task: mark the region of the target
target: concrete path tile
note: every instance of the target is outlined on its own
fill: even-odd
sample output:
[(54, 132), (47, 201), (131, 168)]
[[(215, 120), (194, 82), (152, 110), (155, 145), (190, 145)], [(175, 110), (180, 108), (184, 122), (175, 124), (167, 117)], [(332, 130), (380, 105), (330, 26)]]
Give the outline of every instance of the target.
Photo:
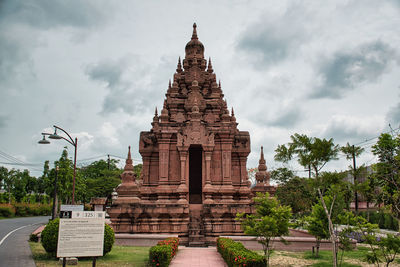
[(227, 266), (223, 259), (217, 251), (216, 247), (198, 248), (192, 247), (188, 247), (180, 246), (177, 254), (171, 262), (170, 267), (227, 267)]

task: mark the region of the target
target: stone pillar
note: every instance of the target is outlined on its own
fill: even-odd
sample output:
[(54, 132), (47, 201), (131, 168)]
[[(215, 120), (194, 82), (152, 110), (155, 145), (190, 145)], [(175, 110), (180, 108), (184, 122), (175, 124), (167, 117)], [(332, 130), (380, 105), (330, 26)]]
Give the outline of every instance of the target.
[(177, 190), (177, 191), (179, 194), (179, 198), (178, 203), (183, 204), (188, 204), (187, 196), (188, 190), (188, 188), (186, 182), (186, 169), (187, 155), (188, 153), (187, 148), (178, 148), (179, 153), (180, 157), (180, 166), (181, 170), (180, 179), (180, 184)]
[(143, 160), (142, 173), (143, 181), (143, 185), (148, 185), (150, 182), (149, 172), (150, 164), (150, 156), (144, 155), (142, 155)]
[(212, 196), (211, 174), (211, 164), (212, 152), (212, 148), (207, 148), (203, 146), (204, 151), (205, 155), (205, 185), (203, 189), (204, 196), (205, 200), (204, 199), (204, 204), (211, 204), (213, 203)]
[(220, 193), (222, 194), (222, 202), (226, 202), (229, 203), (233, 202), (233, 199), (234, 189), (232, 185), (231, 174), (231, 162), (232, 144), (231, 140), (222, 140), (222, 164), (223, 184), (220, 189)]
[(159, 184), (168, 184), (168, 178), (169, 158), (169, 144), (170, 140), (166, 138), (160, 138), (159, 141)]

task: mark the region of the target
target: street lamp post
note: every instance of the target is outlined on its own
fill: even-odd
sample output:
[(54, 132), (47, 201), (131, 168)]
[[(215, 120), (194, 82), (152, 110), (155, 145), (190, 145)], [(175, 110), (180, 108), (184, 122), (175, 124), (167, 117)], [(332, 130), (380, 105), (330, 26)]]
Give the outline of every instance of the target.
[[(42, 144), (50, 144), (50, 141), (46, 140), (45, 136), (47, 135), (49, 139), (54, 139), (56, 140), (63, 139), (69, 143), (74, 146), (75, 150), (74, 151), (74, 169), (73, 178), (72, 197), (72, 205), (76, 204), (75, 203), (75, 189), (76, 169), (76, 162), (77, 150), (78, 140), (77, 138), (73, 139), (69, 134), (69, 133), (60, 127), (53, 125), (53, 126), (55, 130), (53, 134), (47, 133), (42, 133), (43, 137), (44, 138), (37, 143)], [(60, 130), (66, 134), (69, 139), (66, 138), (57, 134), (57, 129)]]
[(54, 184), (54, 189), (53, 206), (52, 219), (53, 221), (56, 217), (57, 209), (56, 205), (57, 191), (58, 174), (59, 168), (57, 164), (56, 166), (56, 170)]

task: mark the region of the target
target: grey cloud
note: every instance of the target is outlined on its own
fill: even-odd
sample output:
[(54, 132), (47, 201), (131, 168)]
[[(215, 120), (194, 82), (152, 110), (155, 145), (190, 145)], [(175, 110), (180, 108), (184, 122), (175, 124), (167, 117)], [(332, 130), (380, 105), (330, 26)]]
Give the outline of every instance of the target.
[(292, 127), (302, 120), (302, 114), (299, 108), (293, 107), (295, 108), (289, 108), (280, 113), (273, 119), (269, 121), (269, 124), (273, 126), (288, 128)]
[(398, 103), (398, 104), (390, 109), (386, 116), (386, 118), (387, 122), (391, 124), (393, 128), (397, 128), (400, 127), (400, 103)]
[(85, 73), (94, 81), (104, 82), (106, 84), (107, 94), (104, 100), (102, 108), (101, 115), (105, 115), (116, 112), (120, 110), (128, 114), (147, 111), (154, 109), (155, 103), (154, 96), (158, 95), (157, 100), (162, 101), (162, 95), (166, 92), (168, 83), (168, 73), (173, 74), (173, 63), (166, 59), (162, 59), (161, 63), (155, 66), (151, 66), (147, 64), (138, 56), (130, 56), (117, 60), (104, 60), (96, 64), (87, 66)]
[[(337, 119), (332, 119), (326, 129), (322, 133), (320, 132), (316, 133), (316, 136), (321, 136), (325, 138), (333, 138), (335, 141), (335, 143), (341, 143), (343, 144), (347, 142), (354, 143), (358, 143), (369, 138), (375, 134), (372, 130), (354, 122), (355, 121), (349, 121)], [(379, 125), (376, 125), (376, 129), (379, 133)]]
[(301, 44), (303, 40), (307, 38), (308, 34), (304, 26), (304, 16), (309, 12), (299, 5), (293, 5), (280, 17), (274, 19), (272, 14), (264, 14), (260, 21), (248, 27), (238, 40), (237, 49), (245, 52), (256, 66), (261, 66), (265, 67), (281, 61), (285, 59)]
[[(12, 81), (16, 81), (22, 77), (29, 75), (33, 76), (32, 67), (31, 53), (38, 44), (39, 37), (41, 33), (47, 30), (56, 28), (67, 27), (82, 30), (91, 30), (95, 27), (104, 23), (107, 21), (107, 16), (111, 13), (108, 8), (106, 17), (105, 7), (97, 2), (85, 1), (40, 0), (42, 1), (20, 0), (9, 1), (5, 0), (0, 2), (0, 85)], [(15, 82), (9, 84), (15, 87)], [(75, 33), (81, 36), (81, 33)], [(4, 86), (5, 88), (11, 86)]]
[(311, 95), (312, 98), (331, 98), (335, 99), (342, 98), (347, 91), (353, 90), (362, 83), (375, 82), (385, 73), (396, 56), (396, 51), (381, 40), (361, 45), (350, 51), (340, 51), (334, 54), (332, 58), (323, 60), (319, 65), (319, 74), (322, 80), (322, 84), (315, 88)]
[(8, 120), (6, 116), (2, 115), (0, 115), (0, 130), (4, 128), (6, 128), (7, 124), (7, 120)]
[(29, 25), (36, 28), (47, 29), (61, 26), (84, 27), (91, 27), (103, 22), (105, 19), (104, 7), (101, 5), (95, 5), (90, 1), (74, 1), (52, 0), (30, 1), (32, 0), (18, 0), (6, 1), (8, 0), (2, 2), (0, 12), (0, 21), (3, 23), (21, 23)]

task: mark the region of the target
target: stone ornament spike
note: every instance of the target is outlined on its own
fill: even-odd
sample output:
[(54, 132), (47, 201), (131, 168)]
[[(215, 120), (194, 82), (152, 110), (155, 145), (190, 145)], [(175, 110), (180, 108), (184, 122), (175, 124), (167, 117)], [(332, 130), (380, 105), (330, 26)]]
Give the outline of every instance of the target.
[(179, 73), (183, 72), (182, 71), (181, 59), (179, 55), (178, 62), (176, 72)]
[(125, 168), (124, 166), (124, 171), (133, 171), (134, 167), (133, 166), (133, 162), (131, 156), (131, 146), (129, 146), (128, 149), (128, 155), (126, 161)]
[(261, 146), (261, 151), (259, 163), (258, 170), (261, 171), (266, 171), (267, 169), (266, 162), (264, 158), (263, 146)]
[(193, 25), (193, 31), (191, 40), (198, 40), (197, 32), (196, 27), (197, 29), (197, 26), (195, 22)]
[(208, 63), (207, 72), (212, 73), (213, 71), (213, 69), (211, 61), (211, 57), (210, 56)]

